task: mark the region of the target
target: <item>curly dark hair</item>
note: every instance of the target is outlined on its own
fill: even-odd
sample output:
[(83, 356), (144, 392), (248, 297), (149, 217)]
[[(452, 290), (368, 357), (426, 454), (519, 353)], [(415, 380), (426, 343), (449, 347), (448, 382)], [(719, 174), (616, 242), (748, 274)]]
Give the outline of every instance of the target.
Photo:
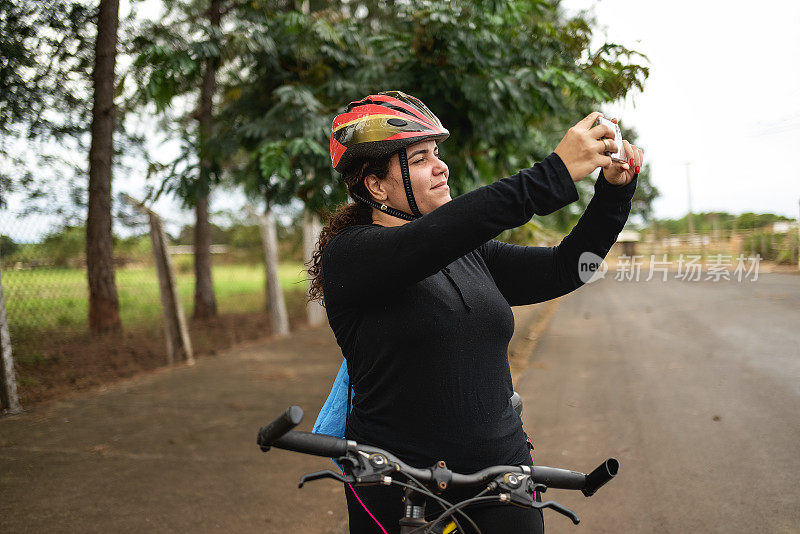
[[(331, 240), (343, 229), (349, 226), (372, 224), (372, 207), (356, 202), (350, 202), (340, 207), (326, 217), (326, 224), (322, 230), (314, 252), (310, 260), (306, 262), (307, 272), (310, 278), (308, 301), (318, 300), (325, 307), (324, 296), (322, 286), (322, 257), (324, 249)], [(343, 178), (349, 192), (353, 192), (365, 198), (371, 198), (365, 187), (363, 178), (372, 174), (382, 181), (387, 176), (392, 156), (363, 160), (355, 164), (344, 174)]]

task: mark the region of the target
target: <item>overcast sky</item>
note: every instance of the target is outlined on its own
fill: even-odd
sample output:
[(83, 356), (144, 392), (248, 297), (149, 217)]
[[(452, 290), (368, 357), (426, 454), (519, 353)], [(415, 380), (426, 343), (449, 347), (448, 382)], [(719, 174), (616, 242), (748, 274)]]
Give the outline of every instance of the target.
[(595, 42), (616, 42), (645, 53), (650, 59), (650, 74), (644, 92), (601, 110), (638, 129), (640, 144), (652, 169), (652, 180), (662, 193), (655, 205), (656, 217), (679, 217), (687, 212), (686, 162), (689, 161), (693, 211), (772, 212), (798, 218), (800, 196), (800, 167), (796, 161), (800, 152), (800, 0), (769, 0), (745, 3), (738, 2), (673, 0), (669, 2), (638, 2), (618, 0), (564, 0), (562, 6), (573, 12), (587, 8), (595, 13), (599, 27)]

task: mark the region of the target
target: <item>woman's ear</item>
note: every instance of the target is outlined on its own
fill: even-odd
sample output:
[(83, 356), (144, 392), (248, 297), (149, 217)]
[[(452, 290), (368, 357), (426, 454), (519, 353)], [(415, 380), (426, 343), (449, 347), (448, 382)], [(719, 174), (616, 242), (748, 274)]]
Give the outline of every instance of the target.
[(377, 202), (384, 203), (388, 198), (388, 192), (385, 186), (385, 180), (379, 180), (375, 174), (371, 174), (364, 177), (364, 184), (367, 190)]

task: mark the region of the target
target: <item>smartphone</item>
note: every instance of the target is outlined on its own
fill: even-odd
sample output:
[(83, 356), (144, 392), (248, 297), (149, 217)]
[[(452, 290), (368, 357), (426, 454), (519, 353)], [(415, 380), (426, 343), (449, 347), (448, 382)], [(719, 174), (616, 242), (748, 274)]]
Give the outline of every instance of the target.
[(611, 157), (612, 161), (619, 163), (627, 163), (627, 158), (623, 143), (621, 131), (618, 125), (610, 120), (603, 117), (598, 117), (595, 125), (599, 125), (603, 124), (611, 128), (615, 135), (613, 140), (617, 148), (617, 152), (606, 152), (605, 154)]

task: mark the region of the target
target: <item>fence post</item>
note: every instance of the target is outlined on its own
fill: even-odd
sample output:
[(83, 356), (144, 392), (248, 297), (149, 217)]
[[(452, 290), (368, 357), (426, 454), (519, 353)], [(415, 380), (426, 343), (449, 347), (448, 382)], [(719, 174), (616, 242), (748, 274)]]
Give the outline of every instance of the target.
[(168, 357), (173, 364), (176, 355), (185, 360), (190, 365), (195, 363), (190, 339), (182, 306), (179, 299), (170, 255), (167, 246), (166, 236), (159, 216), (150, 210), (149, 214), (151, 239), (153, 244), (153, 249), (161, 291), (162, 306), (164, 311), (168, 350)]
[(139, 210), (148, 215), (153, 252), (159, 283), (167, 346), (168, 363), (173, 364), (177, 359), (184, 360), (191, 365), (195, 363), (190, 339), (184, 313), (179, 299), (170, 255), (168, 251), (166, 237), (160, 217), (142, 203), (127, 195), (123, 194), (126, 199)]
[(0, 413), (18, 413), (22, 411), (19, 402), (16, 383), (10, 336), (7, 319), (1, 276), (0, 277), (0, 354), (2, 358), (2, 365), (0, 365)]

